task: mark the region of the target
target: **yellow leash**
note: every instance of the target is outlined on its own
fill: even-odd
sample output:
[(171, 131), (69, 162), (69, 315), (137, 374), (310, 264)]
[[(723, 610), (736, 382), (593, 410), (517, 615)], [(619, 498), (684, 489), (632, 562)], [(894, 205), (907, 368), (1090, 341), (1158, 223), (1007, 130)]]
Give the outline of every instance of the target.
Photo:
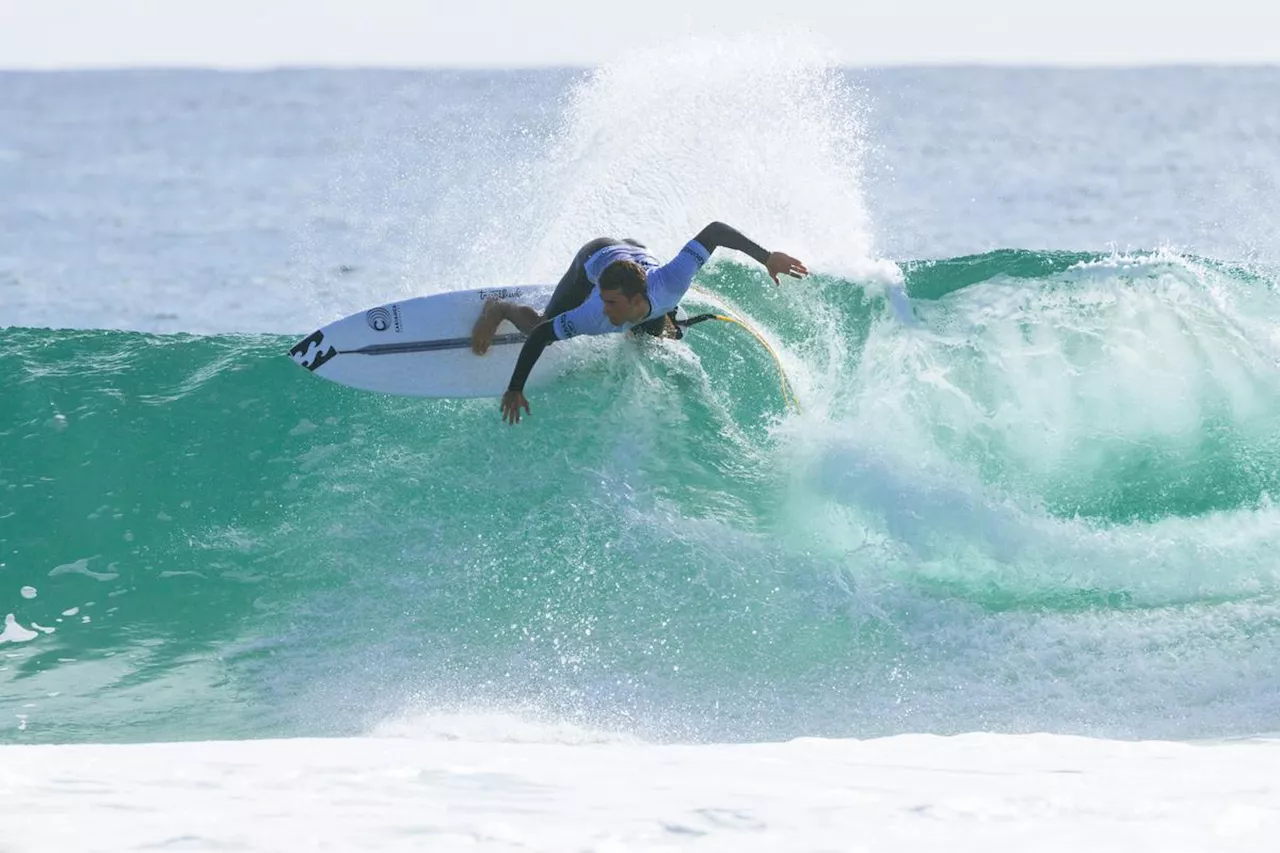
[(794, 408), (797, 413), (801, 411), (797, 400), (792, 392), (782, 363), (776, 352), (762, 335), (747, 322), (728, 315), (710, 313), (696, 316), (680, 322), (680, 325), (686, 328), (697, 323), (712, 319), (738, 325), (751, 333), (770, 355), (773, 359), (777, 368), (784, 405)]

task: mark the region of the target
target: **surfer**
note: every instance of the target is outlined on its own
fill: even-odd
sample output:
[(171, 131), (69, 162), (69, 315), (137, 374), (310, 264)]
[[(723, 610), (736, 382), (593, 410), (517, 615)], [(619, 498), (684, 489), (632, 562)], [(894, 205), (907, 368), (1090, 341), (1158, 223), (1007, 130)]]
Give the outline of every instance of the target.
[(655, 336), (680, 337), (679, 329), (675, 325), (676, 307), (691, 285), (692, 279), (718, 246), (742, 251), (763, 265), (776, 285), (782, 273), (799, 279), (809, 272), (800, 261), (781, 252), (769, 252), (724, 222), (713, 222), (683, 247), (674, 259), (661, 266), (640, 242), (598, 237), (581, 248), (559, 283), (542, 314), (531, 307), (495, 299), (487, 301), (472, 331), (472, 351), (482, 355), (487, 351), (498, 326), (505, 318), (527, 336), (501, 404), (503, 420), (513, 425), (521, 420), (520, 410), (531, 411), (522, 389), (537, 359), (548, 344), (580, 335), (596, 335), (636, 330)]

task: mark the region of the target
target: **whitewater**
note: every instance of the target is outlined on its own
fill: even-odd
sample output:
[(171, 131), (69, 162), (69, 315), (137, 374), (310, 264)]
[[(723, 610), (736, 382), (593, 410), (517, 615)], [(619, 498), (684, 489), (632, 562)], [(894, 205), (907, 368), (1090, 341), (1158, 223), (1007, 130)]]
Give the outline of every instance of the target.
[[(843, 71), (806, 46), (739, 38), (627, 56), (591, 72), (167, 71), (0, 74), (0, 794), (0, 850), (931, 850), (1270, 850), (1280, 821), (1280, 563), (1280, 377), (1279, 123), (1273, 69)], [(578, 245), (600, 234), (637, 237), (666, 257), (713, 218), (805, 261), (815, 275), (777, 288), (747, 259), (722, 252), (695, 280), (749, 321), (777, 352), (799, 410), (785, 406), (774, 359), (741, 329), (696, 327), (681, 344), (619, 339), (575, 343), (574, 371), (531, 397), (533, 416), (509, 429), (490, 400), (412, 401), (343, 389), (297, 370), (285, 353), (302, 333), (373, 304), (458, 288), (555, 281)]]

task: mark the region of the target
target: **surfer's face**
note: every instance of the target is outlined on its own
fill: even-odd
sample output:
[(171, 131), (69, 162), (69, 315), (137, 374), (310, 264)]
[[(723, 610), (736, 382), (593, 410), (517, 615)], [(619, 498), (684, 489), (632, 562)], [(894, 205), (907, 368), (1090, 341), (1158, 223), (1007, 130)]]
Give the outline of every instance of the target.
[(604, 308), (604, 312), (611, 323), (616, 326), (641, 319), (648, 313), (648, 307), (647, 300), (644, 295), (638, 294), (629, 298), (623, 294), (621, 290), (600, 289), (600, 293)]

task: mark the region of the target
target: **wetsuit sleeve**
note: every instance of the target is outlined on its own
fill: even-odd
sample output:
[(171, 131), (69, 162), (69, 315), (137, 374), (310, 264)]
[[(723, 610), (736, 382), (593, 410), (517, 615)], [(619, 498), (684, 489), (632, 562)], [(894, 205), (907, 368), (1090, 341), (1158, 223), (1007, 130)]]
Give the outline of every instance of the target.
[(552, 321), (544, 321), (536, 327), (525, 342), (521, 350), (508, 387), (509, 391), (522, 391), (531, 371), (545, 348), (557, 339)]
[(760, 246), (732, 227), (722, 222), (716, 221), (705, 227), (694, 239), (704, 247), (709, 254), (719, 247), (734, 249), (743, 252), (761, 264), (766, 264), (770, 253)]

